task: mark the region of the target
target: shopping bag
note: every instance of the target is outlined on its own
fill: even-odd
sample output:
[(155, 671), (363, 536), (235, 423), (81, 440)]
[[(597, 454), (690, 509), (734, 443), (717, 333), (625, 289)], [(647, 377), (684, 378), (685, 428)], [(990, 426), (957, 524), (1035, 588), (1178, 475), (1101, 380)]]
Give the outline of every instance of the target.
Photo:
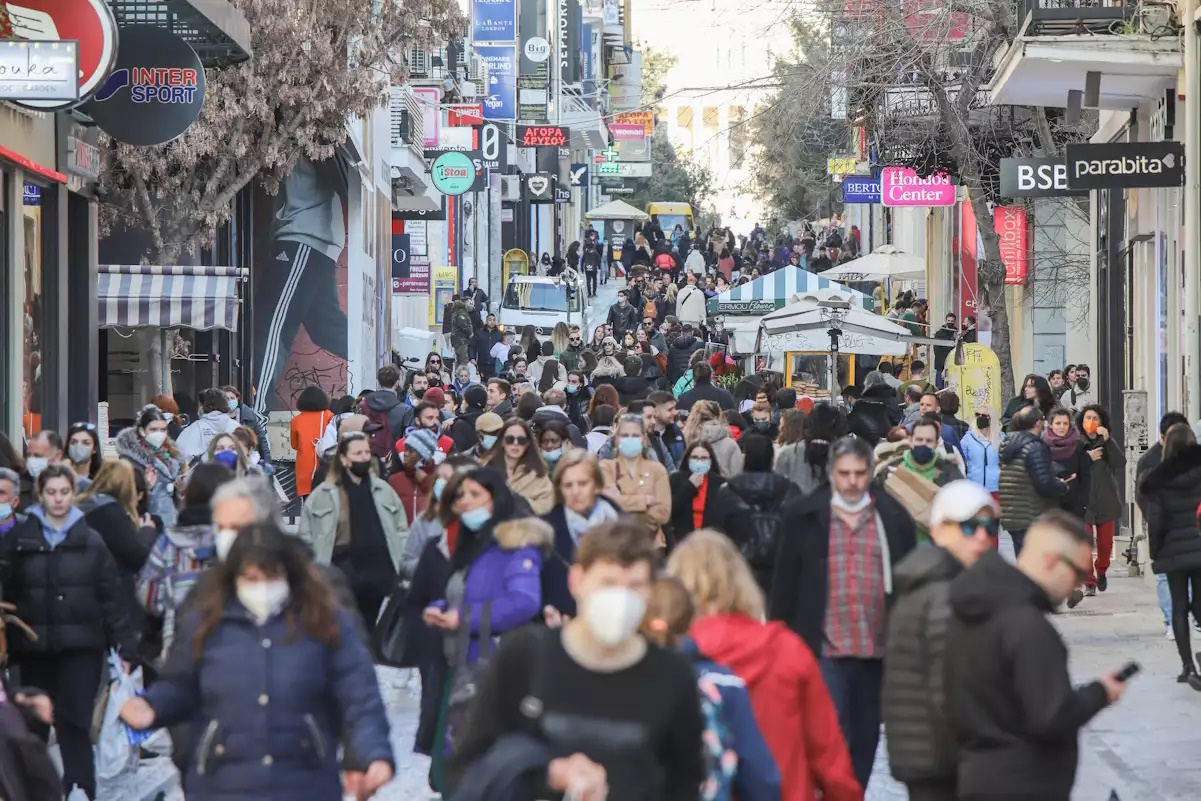
[(128, 673), (115, 651), (109, 651), (109, 681), (108, 697), (98, 738), (94, 748), (96, 774), (99, 779), (110, 780), (129, 769), (135, 767), (138, 755), (138, 747), (132, 743), (126, 726), (119, 718), (120, 711), (125, 702), (137, 696), (140, 692), (142, 680), (140, 668)]
[(399, 668), (418, 668), (422, 653), (426, 651), (422, 647), (423, 641), (430, 638), (427, 627), (421, 619), (421, 609), (409, 607), (406, 603), (407, 587), (403, 584), (398, 584), (386, 602), (372, 632), (372, 651), (378, 664)]
[(930, 507), (939, 488), (937, 485), (914, 472), (903, 467), (897, 467), (887, 478), (884, 486), (889, 495), (904, 507), (916, 525), (925, 530), (929, 528)]

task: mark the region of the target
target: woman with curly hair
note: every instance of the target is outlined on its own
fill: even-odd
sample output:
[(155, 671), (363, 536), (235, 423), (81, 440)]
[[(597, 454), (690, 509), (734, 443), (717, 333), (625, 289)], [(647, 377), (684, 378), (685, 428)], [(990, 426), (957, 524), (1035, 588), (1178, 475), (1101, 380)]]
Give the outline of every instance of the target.
[(1077, 418), (1077, 425), (1081, 433), (1080, 446), (1090, 461), (1089, 487), (1084, 520), (1094, 535), (1096, 552), (1095, 564), (1090, 565), (1089, 574), (1085, 581), (1085, 595), (1094, 595), (1099, 590), (1103, 592), (1107, 589), (1107, 573), (1112, 556), (1115, 524), (1123, 511), (1119, 488), (1119, 477), (1124, 475), (1126, 461), (1123, 450), (1111, 436), (1109, 413), (1102, 405), (1090, 404), (1082, 409)]

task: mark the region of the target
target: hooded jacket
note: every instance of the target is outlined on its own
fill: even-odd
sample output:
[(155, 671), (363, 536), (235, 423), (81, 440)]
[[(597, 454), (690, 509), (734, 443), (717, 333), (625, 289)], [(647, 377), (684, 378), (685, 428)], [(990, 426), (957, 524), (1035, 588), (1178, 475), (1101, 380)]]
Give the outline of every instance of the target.
[(700, 288), (693, 284), (688, 284), (678, 292), (676, 302), (677, 317), (681, 323), (690, 323), (694, 325), (700, 325), (705, 321), (707, 301), (705, 294)]
[(226, 410), (205, 413), (182, 430), (175, 443), (180, 455), (180, 461), (189, 465), (204, 456), (212, 439), (221, 434), (229, 434), (238, 428), (239, 423), (230, 417)]
[(998, 448), (989, 440), (973, 430), (964, 435), (961, 441), (966, 469), (966, 478), (982, 486), (989, 492), (997, 492), (1000, 472), (1000, 457)]
[(728, 481), (743, 471), (744, 456), (738, 445), (731, 436), (729, 426), (722, 420), (712, 420), (701, 424), (696, 435), (696, 441), (709, 444), (713, 448), (722, 477)]
[(948, 631), (951, 617), (950, 592), (952, 579), (963, 571), (962, 565), (947, 551), (930, 543), (917, 548), (898, 564), (894, 572), (895, 598), (889, 617), (881, 704), (891, 771), (898, 781), (955, 784), (957, 753), (954, 734), (947, 721), (945, 669)]
[[(786, 536), (786, 522), (781, 513), (784, 506), (802, 497), (799, 488), (788, 479), (772, 472), (742, 472), (728, 480), (718, 492), (718, 506), (722, 518), (718, 528), (732, 540), (747, 560), (758, 583), (765, 595), (770, 592), (780, 541), (769, 543), (761, 541), (774, 532), (777, 539)], [(771, 556), (755, 552), (764, 545), (771, 545)]]
[(137, 579), (136, 587), (138, 600), (152, 615), (163, 620), (163, 658), (167, 654), (175, 636), (177, 613), (194, 587), (202, 571), (217, 562), (210, 508), (206, 507), (185, 507), (180, 513), (178, 523), (158, 536)]
[(136, 579), (146, 562), (158, 534), (154, 525), (142, 526), (134, 523), (124, 509), (109, 495), (99, 493), (77, 504), (88, 526), (100, 536), (116, 562), (127, 609), (136, 630), (141, 630), (143, 608), (136, 602)]
[(823, 680), (815, 657), (802, 640), (780, 623), (762, 623), (740, 613), (702, 616), (693, 623), (690, 634), (701, 653), (729, 669), (746, 683), (757, 724), (781, 773), (781, 798), (785, 801), (813, 801), (819, 789), (826, 801), (862, 801), (863, 791), (856, 780), (834, 706)]
[(388, 422), (390, 432), (394, 441), (403, 437), (406, 430), (413, 425), (414, 417), (414, 409), (402, 401), (396, 390), (388, 389), (379, 389), (367, 395), (363, 401), (367, 409), (384, 414)]
[(1201, 534), (1198, 529), (1197, 513), (1201, 503), (1201, 446), (1193, 445), (1145, 473), (1140, 482), (1140, 507), (1147, 522), (1150, 553), (1153, 571), (1158, 574), (1170, 572), (1201, 569)]
[(693, 353), (702, 348), (704, 344), (695, 337), (689, 334), (682, 334), (674, 340), (667, 349), (667, 369), (666, 373), (668, 381), (673, 385), (681, 379), (688, 370)]
[(1009, 434), (1000, 454), (1001, 467), (998, 482), (1003, 527), (1010, 531), (1025, 531), (1041, 512), (1058, 507), (1061, 499), (1068, 491), (1068, 485), (1055, 477), (1053, 464), (1048, 446), (1030, 431), (1020, 431)]
[(10, 648), (14, 654), (28, 653), (52, 655), (70, 651), (102, 652), (111, 647), (117, 649), (123, 658), (132, 659), (136, 657), (136, 640), (127, 605), (129, 601), (115, 561), (98, 533), (89, 527), (82, 512), (73, 507), (61, 529), (54, 529), (45, 518), (41, 506), (28, 509), (28, 516), (0, 540), (0, 584), (4, 590), (5, 600), (15, 605), (17, 613), (38, 637), (32, 642), (17, 628), (10, 629)]
[(154, 467), (158, 476), (156, 483), (148, 491), (148, 512), (163, 521), (164, 526), (174, 525), (176, 518), (176, 509), (174, 499), (175, 481), (179, 478), (181, 466), (179, 461), (164, 448), (156, 452), (151, 450), (147, 443), (139, 436), (135, 427), (121, 429), (116, 438), (116, 448), (119, 456), (143, 468)]
[[(905, 454), (912, 449), (907, 441), (903, 440), (895, 443), (881, 442), (875, 449), (877, 464), (874, 475), (877, 482), (883, 486), (889, 476), (897, 470), (903, 467)], [(964, 477), (952, 455), (941, 446), (934, 448), (934, 483), (940, 487)]]
[(711, 400), (717, 403), (723, 411), (734, 410), (737, 406), (730, 392), (722, 387), (716, 386), (710, 382), (704, 383), (694, 382), (693, 386), (681, 395), (678, 395), (678, 408), (683, 411), (689, 411), (696, 402), (702, 400)]
[(1107, 693), (1098, 681), (1074, 689), (1067, 668), (1067, 648), (1047, 616), (1053, 606), (1041, 587), (997, 554), (987, 550), (977, 563), (954, 579), (951, 590), (952, 619), (947, 651), (950, 718), (959, 742), (958, 790), (960, 799), (1068, 801), (1077, 768), (1079, 730), (1107, 705)]

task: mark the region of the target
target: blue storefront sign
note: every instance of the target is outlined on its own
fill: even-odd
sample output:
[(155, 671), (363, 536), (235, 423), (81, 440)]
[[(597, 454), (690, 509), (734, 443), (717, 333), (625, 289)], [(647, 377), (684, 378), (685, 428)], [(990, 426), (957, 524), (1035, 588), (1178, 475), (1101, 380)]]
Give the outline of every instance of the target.
[(474, 45), (475, 53), (488, 64), (488, 94), (483, 100), (483, 119), (495, 121), (515, 121), (517, 117), (517, 79), (518, 51), (516, 45)]
[(40, 205), (41, 197), (41, 187), (28, 183), (24, 183), (23, 188), (23, 205), (28, 206), (36, 206)]
[(842, 203), (877, 204), (881, 203), (881, 185), (879, 177), (859, 176), (845, 176), (842, 182)]
[(472, 42), (517, 42), (517, 0), (472, 0)]

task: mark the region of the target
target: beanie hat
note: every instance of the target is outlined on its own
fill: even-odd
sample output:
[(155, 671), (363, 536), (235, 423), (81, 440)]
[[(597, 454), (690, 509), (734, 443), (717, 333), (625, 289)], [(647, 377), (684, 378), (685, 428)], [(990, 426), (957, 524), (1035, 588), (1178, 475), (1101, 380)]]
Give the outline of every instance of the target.
[(413, 428), (406, 431), (405, 447), (414, 451), (420, 456), (423, 462), (431, 461), (438, 448), (437, 436), (429, 430), (420, 428)]
[(487, 392), (485, 388), (477, 384), (470, 386), (464, 391), (463, 398), (468, 407), (483, 408), (487, 405)]
[(445, 391), (440, 387), (435, 386), (427, 389), (421, 398), (422, 402), (432, 404), (440, 408), (445, 402)]

